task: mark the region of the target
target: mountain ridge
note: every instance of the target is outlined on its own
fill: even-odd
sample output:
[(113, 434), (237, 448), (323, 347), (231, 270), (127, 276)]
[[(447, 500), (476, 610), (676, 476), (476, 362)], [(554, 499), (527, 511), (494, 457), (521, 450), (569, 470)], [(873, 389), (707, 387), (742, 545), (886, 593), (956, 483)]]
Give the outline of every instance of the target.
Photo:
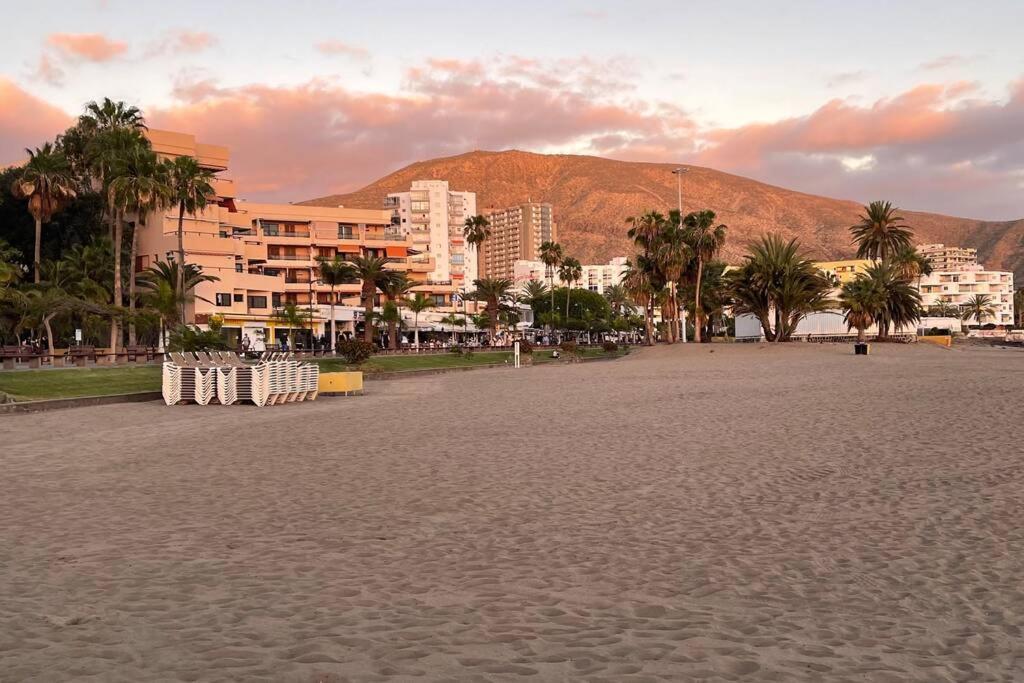
[[(542, 154), (518, 150), (492, 151), (476, 150), (456, 155), (414, 162), (356, 191), (306, 200), (299, 204), (381, 209), (386, 193), (408, 190), (412, 180), (447, 179), (452, 190), (476, 191), (478, 212), (509, 206), (529, 200), (552, 203), (560, 242), (583, 263), (603, 262), (614, 256), (633, 254), (626, 236), (625, 218), (651, 210), (665, 212), (677, 206), (676, 178), (670, 172), (681, 165), (688, 170), (683, 177), (683, 211), (710, 208), (730, 228), (724, 258), (738, 261), (747, 243), (770, 230), (799, 239), (812, 258), (826, 260), (849, 257), (855, 252), (847, 229), (857, 221), (863, 206), (855, 201), (810, 194), (701, 166), (616, 160), (576, 154)], [(1018, 284), (1024, 276), (1024, 220), (989, 221), (918, 211), (902, 210), (919, 243), (936, 242), (978, 248), (980, 261), (988, 268), (1014, 271)]]

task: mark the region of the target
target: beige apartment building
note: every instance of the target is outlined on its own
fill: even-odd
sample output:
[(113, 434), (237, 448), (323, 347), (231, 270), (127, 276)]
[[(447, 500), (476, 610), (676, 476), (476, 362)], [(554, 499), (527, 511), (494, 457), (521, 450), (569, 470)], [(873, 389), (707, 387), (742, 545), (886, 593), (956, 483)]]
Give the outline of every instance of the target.
[(434, 267), (427, 275), (427, 281), (442, 287), (452, 287), (459, 291), (473, 288), (473, 282), (478, 276), (477, 254), (475, 250), (465, 243), (464, 226), (466, 218), (476, 215), (476, 193), (450, 190), (447, 180), (419, 180), (412, 183), (409, 192), (389, 193), (383, 202), (394, 229), (410, 239), (414, 249), (433, 258)]
[(928, 261), (934, 271), (953, 271), (965, 266), (973, 266), (978, 264), (977, 249), (952, 246), (947, 246), (943, 244), (925, 244), (917, 247), (918, 252)]
[(978, 262), (976, 249), (933, 244), (918, 246), (918, 251), (927, 259), (932, 267), (932, 272), (919, 278), (919, 287), (923, 305), (925, 309), (940, 303), (951, 304), (961, 308), (976, 295), (986, 295), (996, 315), (980, 322), (972, 317), (967, 323), (972, 325), (987, 324), (1009, 327), (1014, 324), (1013, 272), (987, 270)]
[(490, 209), (485, 215), (489, 222), (490, 236), (483, 244), (480, 271), (481, 277), (515, 279), (515, 262), (522, 260), (539, 261), (541, 244), (546, 241), (557, 241), (557, 234), (551, 204), (529, 202), (501, 210)]
[[(218, 176), (214, 183), (216, 198), (196, 216), (186, 215), (184, 223), (185, 259), (219, 280), (199, 284), (185, 314), (189, 322), (205, 325), (213, 314), (223, 317), (224, 329), (237, 340), (244, 336), (270, 344), (279, 342), (288, 330), (273, 317), (276, 309), (289, 302), (308, 308), (312, 315), (313, 333), (319, 336), (328, 332), (331, 287), (318, 281), (317, 259), (366, 255), (389, 258), (388, 268), (407, 272), (411, 280), (422, 283), (413, 290), (432, 296), (438, 307), (451, 307), (454, 286), (430, 281), (429, 275), (436, 269), (435, 258), (428, 251), (415, 249), (410, 237), (392, 223), (391, 211), (255, 203), (238, 200), (233, 181)], [(229, 149), (197, 142), (192, 135), (150, 129), (147, 134), (156, 153), (165, 157), (188, 155), (197, 158), (201, 165), (219, 175), (229, 168)], [(156, 262), (174, 260), (177, 252), (177, 209), (173, 207), (150, 219), (140, 234), (136, 271), (141, 271)], [(360, 283), (337, 286), (334, 291), (336, 331), (354, 333), (364, 320), (359, 298)], [(308, 343), (308, 330), (297, 335)]]

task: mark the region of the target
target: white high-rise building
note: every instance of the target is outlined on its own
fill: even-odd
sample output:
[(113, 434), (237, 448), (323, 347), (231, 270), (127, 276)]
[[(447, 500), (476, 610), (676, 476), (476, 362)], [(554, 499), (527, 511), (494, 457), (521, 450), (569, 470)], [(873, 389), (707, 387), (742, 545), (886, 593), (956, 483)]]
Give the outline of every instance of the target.
[[(582, 275), (579, 281), (574, 283), (574, 287), (584, 288), (602, 294), (611, 286), (621, 284), (623, 277), (628, 269), (628, 261), (626, 257), (615, 257), (605, 264), (582, 264)], [(548, 275), (545, 264), (541, 261), (521, 259), (514, 262), (513, 275), (514, 282), (520, 286), (531, 280), (536, 280), (547, 283)], [(562, 280), (557, 276), (557, 268), (553, 275), (554, 286), (564, 286)]]
[(441, 180), (419, 180), (412, 183), (410, 191), (387, 194), (384, 207), (392, 211), (392, 223), (412, 238), (413, 249), (433, 259), (434, 267), (428, 277), (430, 282), (438, 284), (451, 284), (456, 290), (473, 288), (473, 281), (478, 278), (477, 257), (476, 250), (466, 244), (463, 233), (465, 219), (476, 215), (476, 193), (450, 190), (448, 182)]

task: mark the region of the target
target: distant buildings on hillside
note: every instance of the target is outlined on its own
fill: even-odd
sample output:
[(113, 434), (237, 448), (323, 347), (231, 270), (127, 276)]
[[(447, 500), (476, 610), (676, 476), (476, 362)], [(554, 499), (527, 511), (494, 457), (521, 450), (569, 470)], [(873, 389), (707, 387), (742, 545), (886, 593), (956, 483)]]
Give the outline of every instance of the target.
[(921, 277), (919, 283), (922, 303), (926, 309), (940, 303), (962, 307), (976, 295), (987, 295), (991, 306), (996, 312), (994, 317), (980, 322), (972, 318), (967, 322), (974, 325), (991, 323), (1001, 326), (1010, 326), (1014, 325), (1013, 272), (988, 270), (978, 263), (976, 249), (947, 246), (940, 244), (920, 245), (918, 250), (929, 262), (933, 270), (930, 274)]
[[(579, 281), (573, 285), (579, 287), (602, 294), (611, 286), (621, 284), (624, 275), (628, 267), (626, 256), (612, 258), (607, 264), (582, 264), (582, 275)], [(544, 263), (540, 261), (522, 259), (515, 262), (513, 272), (513, 278), (516, 284), (520, 285), (531, 280), (537, 280), (547, 283), (549, 274)], [(556, 271), (552, 274), (554, 286), (561, 286), (565, 284), (558, 276)]]

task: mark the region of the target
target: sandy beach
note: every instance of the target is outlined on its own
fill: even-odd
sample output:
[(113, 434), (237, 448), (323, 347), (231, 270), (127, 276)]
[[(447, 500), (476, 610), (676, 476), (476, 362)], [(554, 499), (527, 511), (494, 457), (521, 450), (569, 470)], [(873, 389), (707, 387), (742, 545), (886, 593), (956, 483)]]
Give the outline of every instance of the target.
[(485, 370), (369, 384), (367, 396), (269, 408), (132, 404), (0, 417), (0, 681), (375, 681), (411, 679), (461, 681), (1024, 681), (1024, 351), (884, 345), (867, 358), (853, 356), (849, 345), (786, 345), (713, 345), (649, 349), (617, 361), (557, 367)]

